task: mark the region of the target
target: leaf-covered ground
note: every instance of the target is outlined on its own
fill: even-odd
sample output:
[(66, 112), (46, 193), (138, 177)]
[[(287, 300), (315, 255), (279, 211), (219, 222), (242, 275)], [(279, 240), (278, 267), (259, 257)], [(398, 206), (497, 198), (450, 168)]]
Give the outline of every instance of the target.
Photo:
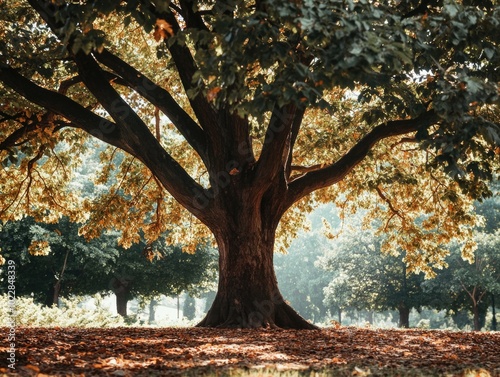
[[(16, 328), (17, 374), (24, 376), (68, 375), (105, 376), (205, 375), (235, 375), (246, 369), (245, 375), (271, 376), (271, 370), (282, 371), (296, 370), (293, 375), (314, 375), (311, 371), (321, 371), (320, 375), (386, 375), (390, 376), (427, 375), (500, 376), (500, 333), (458, 332), (414, 330), (375, 330), (366, 328), (341, 327), (314, 331), (266, 330), (241, 330), (186, 328), (114, 328), (110, 329), (54, 328)], [(6, 340), (0, 343), (0, 375), (8, 371), (6, 364), (7, 347)], [(7, 335), (8, 329), (2, 328), (2, 333)]]

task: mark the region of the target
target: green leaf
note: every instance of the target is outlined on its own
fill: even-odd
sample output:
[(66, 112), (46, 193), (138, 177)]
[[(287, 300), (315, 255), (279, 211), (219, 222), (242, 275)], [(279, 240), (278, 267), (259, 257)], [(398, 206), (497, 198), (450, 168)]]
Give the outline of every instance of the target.
[(487, 47), (483, 49), (483, 51), (487, 59), (492, 59), (495, 54), (495, 50)]

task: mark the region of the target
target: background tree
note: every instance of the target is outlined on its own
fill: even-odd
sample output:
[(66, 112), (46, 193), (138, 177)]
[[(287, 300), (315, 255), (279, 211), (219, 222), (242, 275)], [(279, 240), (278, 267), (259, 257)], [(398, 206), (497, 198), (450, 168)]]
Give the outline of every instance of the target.
[(166, 245), (163, 237), (149, 246), (141, 242), (122, 252), (116, 260), (111, 271), (107, 276), (111, 288), (116, 296), (118, 313), (126, 317), (127, 302), (134, 297), (143, 296), (153, 298), (160, 295), (177, 296), (184, 292), (196, 296), (211, 289), (217, 279), (217, 268), (214, 250), (205, 243), (200, 243), (192, 253), (182, 252), (182, 247)]
[(4, 255), (10, 259), (15, 260), (18, 267), (17, 274), (16, 294), (20, 296), (33, 294), (36, 301), (43, 303), (47, 306), (58, 305), (60, 297), (68, 297), (72, 295), (92, 295), (109, 290), (109, 282), (106, 278), (112, 270), (114, 262), (121, 251), (116, 246), (116, 237), (103, 235), (88, 242), (82, 237), (78, 235), (78, 224), (71, 223), (67, 218), (62, 218), (57, 224), (36, 224), (32, 218), (27, 217), (21, 221), (5, 223), (0, 230), (0, 238)]
[(475, 258), (472, 264), (462, 259), (456, 250), (449, 256), (448, 261), (449, 267), (438, 274), (436, 278), (425, 283), (425, 290), (432, 299), (432, 306), (438, 309), (445, 309), (452, 310), (457, 319), (459, 327), (468, 324), (468, 319), (460, 319), (460, 313), (472, 313), (473, 321), (471, 325), (477, 331), (484, 327), (486, 314), (491, 301), (491, 294), (498, 294), (499, 284), (499, 271), (500, 261), (498, 256), (499, 239), (498, 235), (488, 235), (479, 240), (478, 248), (475, 252)]
[[(486, 184), (498, 160), (499, 134), (494, 115), (498, 110), (499, 8), (486, 0), (473, 5), (451, 0), (434, 2), (422, 8), (413, 1), (337, 1), (315, 2), (215, 0), (68, 2), (61, 0), (18, 0), (0, 5), (0, 70), (1, 94), (0, 133), (1, 173), (0, 218), (13, 220), (27, 213), (38, 221), (54, 222), (63, 212), (76, 222), (87, 222), (80, 232), (90, 239), (106, 227), (120, 230), (124, 247), (139, 241), (141, 229), (148, 244), (168, 230), (170, 237), (194, 242), (210, 231), (218, 244), (220, 276), (217, 297), (201, 326), (270, 326), (312, 328), (286, 304), (278, 289), (273, 268), (273, 250), (277, 234), (294, 235), (303, 213), (322, 201), (336, 201), (347, 215), (358, 207), (367, 208), (367, 216), (382, 219), (380, 231), (388, 232), (384, 250), (404, 249), (408, 271), (432, 272), (432, 266), (443, 265), (447, 251), (439, 246), (455, 237), (464, 243), (463, 256), (472, 258), (471, 228), (476, 222), (470, 207), (472, 198), (490, 194)], [(91, 200), (65, 188), (90, 135), (108, 144), (98, 182), (106, 182), (116, 167), (116, 185)], [(128, 154), (118, 165), (116, 147)], [(427, 213), (423, 234), (419, 219)]]
[(318, 259), (317, 265), (328, 271), (333, 271), (334, 277), (324, 290), (325, 302), (337, 307), (340, 323), (341, 311), (348, 307), (360, 310), (372, 310), (381, 311), (393, 309), (399, 311), (399, 327), (410, 327), (409, 315), (412, 308), (419, 309), (426, 304), (427, 298), (421, 287), (424, 278), (423, 274), (408, 274), (406, 266), (401, 255), (396, 252), (392, 255), (381, 254), (380, 249), (382, 241), (370, 231), (357, 231), (344, 232), (340, 237), (331, 244), (331, 249)]
[(342, 271), (337, 271), (327, 286), (323, 288), (324, 302), (327, 307), (331, 309), (331, 312), (337, 311), (337, 319), (339, 324), (342, 324), (343, 312), (346, 308), (352, 307), (353, 302), (352, 298), (355, 293), (351, 290), (350, 277)]
[(33, 295), (36, 300), (50, 306), (57, 304), (59, 296), (67, 298), (73, 295), (91, 295), (112, 291), (116, 296), (117, 312), (123, 316), (127, 316), (127, 302), (132, 298), (142, 296), (152, 297), (160, 295), (174, 296), (186, 291), (194, 295), (198, 295), (213, 286), (216, 279), (216, 264), (214, 251), (205, 244), (200, 244), (194, 254), (182, 253), (181, 247), (166, 246), (163, 237), (147, 248), (144, 243), (136, 244), (127, 251), (117, 245), (118, 234), (109, 233), (88, 241), (78, 234), (78, 224), (70, 223), (66, 217), (55, 224), (37, 224), (30, 218), (26, 218), (21, 221), (6, 223), (0, 231), (1, 246), (5, 256), (16, 261), (19, 267), (17, 271), (19, 282), (16, 286), (16, 295)]
[(293, 307), (305, 318), (314, 322), (319, 322), (327, 315), (327, 309), (323, 303), (323, 289), (329, 281), (329, 277), (314, 264), (317, 258), (322, 255), (326, 239), (318, 232), (311, 233), (303, 234), (293, 241), (286, 254), (279, 254), (275, 256), (275, 266), (277, 278), (281, 291)]
[(186, 295), (183, 305), (183, 316), (189, 320), (195, 319), (196, 313), (195, 299), (189, 295)]
[[(500, 230), (498, 226), (499, 206), (498, 195), (481, 203), (476, 203), (477, 212), (484, 216), (484, 225), (476, 229), (475, 237), (478, 246), (472, 263), (463, 260), (458, 249), (454, 248), (451, 254), (447, 259), (448, 268), (438, 273), (436, 279), (426, 282), (425, 288), (429, 296), (433, 298), (433, 305), (440, 309), (451, 309), (457, 315), (465, 311), (473, 314), (473, 328), (478, 331), (484, 327), (486, 314), (489, 306), (493, 307), (493, 313), (495, 317), (495, 296), (500, 293)], [(496, 325), (496, 317), (491, 324)]]

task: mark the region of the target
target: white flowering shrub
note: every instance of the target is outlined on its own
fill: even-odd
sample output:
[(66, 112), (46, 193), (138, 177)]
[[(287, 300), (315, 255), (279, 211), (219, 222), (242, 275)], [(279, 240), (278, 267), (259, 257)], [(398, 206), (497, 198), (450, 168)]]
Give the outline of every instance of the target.
[[(26, 326), (49, 327), (53, 326), (68, 327), (111, 327), (124, 326), (125, 323), (122, 317), (114, 315), (108, 310), (97, 305), (94, 309), (88, 309), (81, 306), (82, 298), (67, 299), (63, 299), (61, 307), (45, 307), (34, 302), (32, 298), (28, 297), (16, 297), (14, 305), (14, 311), (0, 311), (0, 327), (5, 327), (10, 326), (13, 322), (17, 326)], [(0, 295), (0, 307), (8, 307), (10, 303), (7, 295)]]

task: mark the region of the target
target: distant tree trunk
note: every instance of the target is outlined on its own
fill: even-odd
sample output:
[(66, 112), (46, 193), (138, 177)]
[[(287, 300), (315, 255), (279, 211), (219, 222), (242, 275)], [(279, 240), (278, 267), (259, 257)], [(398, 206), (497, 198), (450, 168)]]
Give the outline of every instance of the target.
[(130, 281), (126, 279), (118, 278), (114, 278), (112, 282), (112, 289), (116, 297), (116, 303), (117, 313), (123, 317), (127, 317), (127, 304), (129, 299), (130, 289)]
[(399, 314), (399, 324), (398, 324), (400, 328), (408, 328), (410, 327), (409, 320), (410, 308), (408, 308), (405, 304), (401, 304), (398, 308)]
[(480, 289), (476, 286), (471, 290), (465, 289), (469, 295), (471, 299), (472, 305), (473, 318), (474, 330), (476, 331), (480, 331), (485, 322), (485, 318), (487, 309), (487, 305), (482, 305), (481, 304), (482, 308), (480, 308), (480, 304), (482, 303), (482, 299), (486, 293), (486, 291), (480, 292)]
[(374, 321), (374, 312), (372, 311), (368, 311), (367, 316), (367, 321), (371, 324), (369, 325), (373, 325)]
[(194, 298), (186, 294), (183, 306), (183, 315), (186, 319), (191, 320), (195, 318), (196, 317), (196, 313), (195, 300)]
[(484, 328), (486, 323), (486, 318), (488, 310), (488, 306), (489, 306), (485, 301), (487, 300), (481, 300), (479, 303), (478, 307), (479, 317), (479, 323), (480, 329)]
[(59, 299), (62, 286), (61, 285), (61, 281), (59, 280), (54, 281), (56, 282), (51, 282), (47, 291), (46, 297), (45, 300), (44, 305), (48, 307), (51, 307), (55, 305), (59, 308)]
[(158, 303), (153, 297), (150, 301), (149, 306), (149, 316), (148, 323), (151, 324), (155, 322), (155, 308)]
[(474, 301), (473, 304), (473, 316), (474, 330), (476, 331), (480, 331), (481, 329), (480, 320), (479, 307), (476, 301)]
[(123, 317), (127, 317), (128, 313), (127, 314), (128, 294), (127, 292), (115, 292), (116, 297), (116, 301), (117, 313)]
[[(55, 285), (56, 283), (51, 282), (49, 285), (45, 298), (44, 305), (48, 307), (52, 307), (55, 303), (58, 303), (58, 291), (56, 294)], [(54, 301), (55, 296), (57, 299), (57, 301)]]
[(51, 286), (49, 290), (48, 295), (46, 302), (47, 306), (51, 307), (55, 304), (59, 308), (59, 299), (61, 291), (62, 286), (61, 282), (64, 276), (70, 251), (69, 248), (66, 252), (62, 267), (60, 272), (52, 271), (54, 275), (56, 280)]
[(496, 312), (495, 301), (495, 297), (493, 293), (491, 295), (492, 317), (492, 321), (491, 328), (493, 331), (497, 331), (497, 325)]
[[(409, 328), (409, 320), (410, 308), (403, 302), (398, 306), (399, 314), (399, 322), (398, 326), (401, 328)], [(401, 294), (406, 300), (408, 296), (407, 279), (407, 272), (406, 263), (402, 263), (402, 268), (403, 266), (402, 273), (403, 285)]]
[(342, 323), (342, 310), (339, 306), (338, 313), (338, 320), (340, 326)]
[(53, 299), (52, 301), (58, 308), (59, 306), (59, 300), (61, 289), (61, 282), (62, 281), (58, 280), (57, 281), (54, 285), (53, 295)]
[(205, 327), (237, 327), (244, 328), (273, 327), (303, 329), (312, 329), (317, 328), (304, 319), (287, 304), (279, 291), (273, 265), (275, 224), (268, 224), (264, 228), (259, 221), (255, 221), (261, 214), (254, 214), (255, 209), (236, 208), (241, 205), (239, 202), (234, 210), (240, 216), (226, 223), (222, 222), (221, 227), (215, 232), (219, 249), (219, 277), (218, 290), (212, 306), (205, 318), (197, 325)]

